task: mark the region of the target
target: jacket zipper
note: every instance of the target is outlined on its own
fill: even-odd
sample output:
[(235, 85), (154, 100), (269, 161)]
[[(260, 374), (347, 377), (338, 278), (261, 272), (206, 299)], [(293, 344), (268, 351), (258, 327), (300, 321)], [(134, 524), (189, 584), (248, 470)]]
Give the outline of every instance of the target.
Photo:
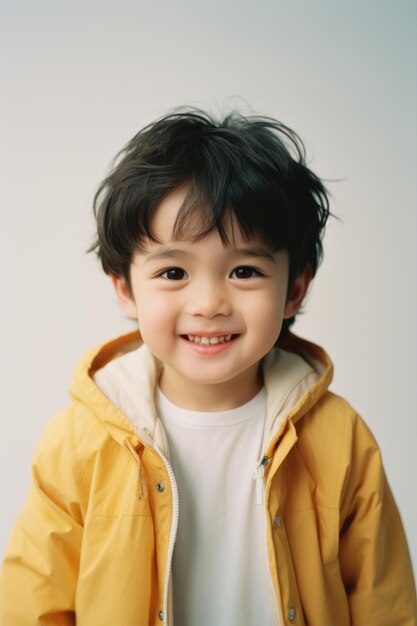
[(172, 560), (178, 525), (179, 515), (179, 501), (178, 488), (173, 470), (169, 462), (157, 444), (154, 442), (154, 448), (158, 455), (164, 463), (171, 483), (172, 501), (172, 519), (168, 547), (167, 562), (163, 598), (163, 626), (169, 626), (169, 586), (171, 574)]
[(265, 469), (270, 459), (269, 457), (263, 456), (260, 461), (257, 462), (254, 471), (254, 477), (256, 481), (256, 488), (257, 504), (264, 504), (264, 480), (263, 480)]
[(269, 563), (267, 540), (268, 520), (264, 496), (265, 488), (264, 475), (266, 467), (271, 459), (265, 455), (256, 464), (254, 471), (254, 478), (256, 481), (256, 488), (257, 504), (262, 506), (264, 520), (265, 534), (265, 553), (266, 564), (269, 576), (269, 581), (270, 593), (277, 618), (277, 625), (285, 624), (279, 608), (278, 603), (272, 579), (270, 561)]

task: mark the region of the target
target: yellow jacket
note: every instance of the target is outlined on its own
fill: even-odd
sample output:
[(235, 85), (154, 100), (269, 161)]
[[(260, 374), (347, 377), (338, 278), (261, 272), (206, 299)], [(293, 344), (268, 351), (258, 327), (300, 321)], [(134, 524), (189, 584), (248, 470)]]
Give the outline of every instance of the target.
[[(170, 601), (170, 568), (177, 511), (171, 469), (163, 453), (164, 434), (154, 409), (152, 398), (160, 366), (149, 355), (139, 376), (144, 402), (141, 428), (137, 429), (100, 391), (90, 376), (115, 356), (138, 347), (140, 340), (135, 332), (90, 352), (77, 369), (71, 390), (72, 404), (48, 425), (34, 456), (32, 488), (14, 530), (4, 560), (1, 584), (1, 626), (67, 625), (88, 626), (147, 626), (172, 623)], [(283, 346), (284, 350), (302, 355), (318, 372), (318, 380), (298, 400), (277, 428), (275, 395), (274, 354), (267, 355), (264, 365), (264, 379), (268, 394), (268, 411), (264, 455), (264, 485), (270, 574), (282, 623), (315, 626), (415, 626), (417, 622), (413, 576), (402, 524), (383, 471), (379, 449), (363, 421), (345, 401), (326, 390), (332, 378), (332, 364), (321, 348), (290, 335)]]

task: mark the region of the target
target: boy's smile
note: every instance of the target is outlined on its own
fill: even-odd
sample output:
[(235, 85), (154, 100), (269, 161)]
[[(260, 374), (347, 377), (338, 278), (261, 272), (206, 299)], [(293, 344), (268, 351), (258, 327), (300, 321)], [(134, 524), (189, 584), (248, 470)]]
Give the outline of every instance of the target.
[(143, 341), (164, 366), (160, 380), (161, 389), (169, 399), (177, 405), (196, 410), (224, 410), (244, 404), (257, 393), (262, 385), (259, 369), (259, 361), (274, 345), (280, 333), (283, 318), (293, 316), (300, 305), (309, 281), (303, 274), (297, 278), (288, 297), (288, 256), (286, 251), (271, 253), (257, 238), (248, 242), (242, 238), (238, 227), (232, 217), (227, 229), (231, 244), (224, 245), (216, 229), (200, 240), (172, 240), (172, 231), (178, 211), (188, 189), (181, 187), (166, 196), (161, 202), (156, 212), (153, 227), (159, 243), (148, 241), (145, 249), (135, 254), (131, 268), (131, 294), (123, 278), (112, 278), (124, 311), (131, 317), (137, 318)]

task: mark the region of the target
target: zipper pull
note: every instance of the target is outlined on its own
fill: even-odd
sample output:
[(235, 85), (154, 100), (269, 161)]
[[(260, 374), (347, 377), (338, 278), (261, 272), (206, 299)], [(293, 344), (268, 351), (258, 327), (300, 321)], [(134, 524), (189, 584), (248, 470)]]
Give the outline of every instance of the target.
[(264, 480), (263, 480), (265, 469), (270, 459), (269, 457), (265, 456), (260, 460), (256, 463), (254, 471), (253, 476), (256, 481), (256, 489), (257, 503), (261, 505), (264, 503)]

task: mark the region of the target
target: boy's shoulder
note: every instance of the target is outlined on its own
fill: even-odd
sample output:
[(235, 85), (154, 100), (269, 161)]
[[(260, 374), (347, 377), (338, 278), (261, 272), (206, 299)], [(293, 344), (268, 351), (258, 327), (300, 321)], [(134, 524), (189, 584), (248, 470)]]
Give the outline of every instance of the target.
[(119, 445), (129, 436), (134, 445), (137, 440), (135, 434), (121, 429), (119, 442), (115, 439), (114, 434), (106, 427), (104, 415), (103, 421), (87, 406), (77, 399), (73, 399), (69, 405), (53, 417), (45, 427), (32, 458), (32, 471), (34, 482), (48, 498), (59, 504), (60, 508), (72, 513), (76, 519), (83, 520), (89, 510), (112, 515), (114, 510), (100, 507), (100, 490), (103, 485), (108, 485), (110, 473), (116, 486), (134, 480), (131, 464), (131, 459), (125, 446)]
[(35, 450), (35, 457), (46, 453), (50, 456), (55, 454), (62, 456), (67, 454), (74, 459), (85, 457), (102, 448), (110, 437), (109, 433), (91, 409), (76, 399), (72, 399), (68, 405), (51, 418), (45, 427)]
[(358, 438), (373, 446), (378, 446), (368, 426), (363, 418), (347, 399), (331, 391), (327, 390), (297, 424), (297, 431), (300, 437), (305, 433), (309, 438), (321, 441), (321, 447), (331, 446), (349, 451)]
[(356, 489), (360, 490), (362, 486), (370, 492), (376, 486), (366, 487), (366, 477), (372, 474), (377, 484), (384, 473), (380, 449), (373, 435), (363, 419), (347, 400), (327, 390), (317, 403), (297, 423), (297, 455), (293, 455), (289, 463), (289, 471), (294, 474), (299, 459), (313, 481), (316, 501), (323, 507), (337, 509), (347, 505)]

